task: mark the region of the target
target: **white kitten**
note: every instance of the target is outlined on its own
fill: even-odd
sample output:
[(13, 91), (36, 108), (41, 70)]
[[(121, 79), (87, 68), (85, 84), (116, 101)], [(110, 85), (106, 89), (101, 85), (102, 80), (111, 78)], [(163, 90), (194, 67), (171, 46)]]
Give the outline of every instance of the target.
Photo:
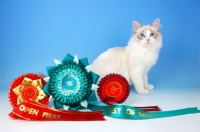
[(159, 30), (160, 26), (160, 19), (156, 19), (151, 25), (142, 25), (135, 21), (133, 21), (133, 25), (134, 31), (126, 47), (117, 47), (109, 49), (105, 52), (103, 53), (93, 62), (92, 67), (92, 71), (100, 75), (100, 79), (99, 80), (106, 75), (112, 73), (116, 73), (120, 74), (125, 77), (130, 84), (133, 83), (137, 92), (140, 94), (149, 94), (149, 90), (153, 90), (154, 86), (150, 84), (148, 84), (148, 78), (147, 74), (151, 67), (155, 64), (157, 60), (159, 55), (159, 51), (162, 46), (162, 36)]

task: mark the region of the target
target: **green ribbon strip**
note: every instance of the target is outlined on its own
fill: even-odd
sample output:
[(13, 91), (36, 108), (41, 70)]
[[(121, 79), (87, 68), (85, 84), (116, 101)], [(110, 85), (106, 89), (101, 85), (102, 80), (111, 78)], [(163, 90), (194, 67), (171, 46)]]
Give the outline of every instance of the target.
[(117, 118), (132, 119), (137, 120), (141, 120), (150, 119), (159, 118), (175, 116), (183, 115), (187, 114), (191, 114), (200, 113), (200, 109), (199, 111), (196, 107), (192, 108), (188, 108), (176, 110), (169, 111), (153, 112), (146, 112), (137, 108), (131, 107), (133, 106), (121, 105), (104, 106), (100, 106), (97, 102), (90, 102), (88, 105), (88, 109), (95, 111), (98, 110), (104, 110), (103, 114), (106, 116)]

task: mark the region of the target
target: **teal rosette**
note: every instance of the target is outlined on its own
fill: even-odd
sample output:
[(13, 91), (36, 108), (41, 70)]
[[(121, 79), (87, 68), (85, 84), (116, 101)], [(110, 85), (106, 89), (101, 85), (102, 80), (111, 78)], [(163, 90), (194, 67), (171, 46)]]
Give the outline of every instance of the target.
[(47, 84), (44, 86), (43, 91), (50, 96), (50, 99), (53, 100), (54, 106), (55, 108), (60, 109), (65, 109), (76, 110), (80, 108), (87, 108), (87, 104), (92, 101), (96, 101), (95, 91), (94, 90), (99, 87), (96, 84), (99, 77), (98, 75), (91, 71), (91, 65), (89, 65), (87, 58), (80, 59), (79, 60), (77, 56), (74, 57), (69, 54), (68, 53), (62, 61), (56, 60), (54, 60), (56, 65), (57, 66), (51, 66), (46, 68), (48, 76), (48, 77), (43, 78), (46, 80)]

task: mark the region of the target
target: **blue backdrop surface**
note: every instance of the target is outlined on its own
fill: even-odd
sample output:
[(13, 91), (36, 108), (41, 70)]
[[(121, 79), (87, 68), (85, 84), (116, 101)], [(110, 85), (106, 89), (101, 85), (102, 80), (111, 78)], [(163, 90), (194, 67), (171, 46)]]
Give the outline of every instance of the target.
[(160, 57), (158, 62), (149, 73), (150, 81), (158, 88), (177, 88), (200, 87), (200, 7), (200, 1), (196, 0), (184, 0), (180, 1), (168, 0), (161, 0), (163, 1), (153, 0), (144, 1), (138, 0), (127, 0), (123, 1), (119, 0), (71, 0), (36, 0), (32, 1), (28, 0), (1, 0), (0, 9), (0, 90), (7, 90), (11, 82), (18, 76), (25, 73), (30, 72), (36, 73), (41, 72), (46, 74), (46, 67), (54, 64), (53, 58), (61, 60), (68, 52), (73, 56), (77, 54), (79, 58), (87, 57), (90, 63), (97, 58), (99, 54), (111, 47), (126, 46), (132, 32), (132, 21), (135, 20), (143, 24), (151, 24), (156, 18), (160, 18), (162, 27), (161, 30), (163, 37), (163, 47), (161, 50)]

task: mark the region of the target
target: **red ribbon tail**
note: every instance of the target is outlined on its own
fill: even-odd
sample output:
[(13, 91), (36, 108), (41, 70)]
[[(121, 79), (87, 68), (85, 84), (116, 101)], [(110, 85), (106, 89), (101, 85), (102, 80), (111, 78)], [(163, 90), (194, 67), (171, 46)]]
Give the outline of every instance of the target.
[(98, 121), (96, 120), (100, 121), (105, 120), (104, 117), (105, 116), (101, 113), (104, 111), (97, 111), (93, 112), (89, 111), (76, 111), (64, 110), (60, 110), (54, 109), (44, 105), (38, 103), (26, 101), (24, 101), (19, 105), (15, 107), (11, 113), (9, 113), (9, 116), (13, 119), (20, 119), (29, 120), (48, 121)]
[(163, 111), (157, 106), (145, 106), (141, 107), (134, 107), (140, 109), (147, 112), (154, 111)]

